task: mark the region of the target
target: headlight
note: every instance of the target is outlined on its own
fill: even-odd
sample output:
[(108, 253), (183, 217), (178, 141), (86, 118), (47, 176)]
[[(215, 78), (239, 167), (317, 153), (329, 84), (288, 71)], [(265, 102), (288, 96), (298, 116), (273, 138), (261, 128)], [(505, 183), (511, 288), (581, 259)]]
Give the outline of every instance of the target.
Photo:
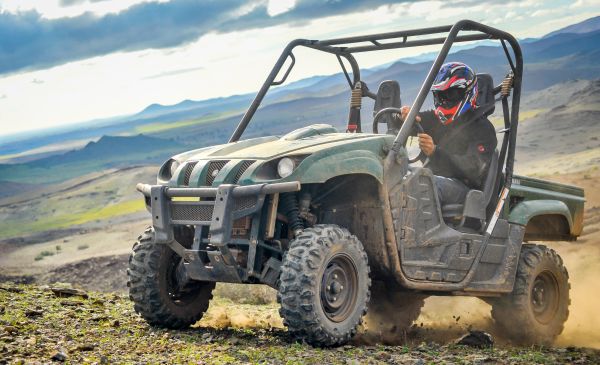
[(159, 171), (158, 177), (159, 181), (160, 184), (161, 180), (163, 182), (169, 181), (172, 177), (176, 171), (180, 164), (177, 160), (173, 159), (168, 159), (162, 166)]
[(177, 169), (180, 165), (180, 163), (176, 160), (171, 160), (170, 166), (169, 168), (169, 172), (171, 178), (175, 173)]
[(290, 158), (286, 157), (283, 157), (279, 162), (277, 166), (277, 170), (280, 177), (283, 178), (287, 177), (291, 175), (295, 168), (295, 161)]

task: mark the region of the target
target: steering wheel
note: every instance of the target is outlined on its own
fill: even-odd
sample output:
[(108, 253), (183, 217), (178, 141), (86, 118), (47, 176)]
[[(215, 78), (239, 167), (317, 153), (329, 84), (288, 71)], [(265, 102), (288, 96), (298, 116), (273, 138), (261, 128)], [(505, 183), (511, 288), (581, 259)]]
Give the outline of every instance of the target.
[[(397, 113), (401, 115), (401, 108), (389, 107), (380, 110), (374, 117), (372, 127), (374, 135), (379, 133), (378, 128), (378, 124), (386, 122), (389, 126), (389, 121), (386, 119), (382, 119), (381, 117), (386, 114), (391, 113)], [(410, 164), (414, 163), (418, 161), (424, 161), (428, 158), (421, 149), (419, 154), (414, 158), (407, 160)], [(420, 133), (424, 133), (424, 130), (420, 123), (415, 121), (412, 128), (415, 133), (416, 134)], [(403, 122), (399, 125), (401, 126)]]
[[(391, 123), (390, 118), (394, 117), (388, 114), (395, 113), (401, 116), (401, 108), (389, 107), (380, 110), (377, 112), (373, 120), (372, 130), (375, 135), (379, 133), (378, 129), (378, 125), (384, 123), (388, 124), (388, 130)], [(400, 121), (400, 126), (402, 123), (401, 118), (397, 118), (401, 120)], [(389, 118), (382, 118), (385, 116), (389, 116)]]

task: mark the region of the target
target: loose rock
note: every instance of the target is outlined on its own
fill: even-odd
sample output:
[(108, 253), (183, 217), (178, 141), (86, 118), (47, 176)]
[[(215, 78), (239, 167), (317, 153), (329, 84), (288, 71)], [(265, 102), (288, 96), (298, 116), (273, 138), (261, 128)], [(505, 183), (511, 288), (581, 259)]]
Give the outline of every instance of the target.
[(43, 312), (39, 310), (28, 310), (24, 312), (25, 316), (31, 318), (38, 317), (43, 315)]
[(64, 300), (66, 301), (61, 301), (60, 304), (64, 306), (79, 306), (83, 305), (83, 303), (75, 301), (68, 301)]
[(65, 297), (78, 296), (83, 298), (85, 299), (89, 298), (88, 293), (82, 290), (70, 288), (55, 288), (50, 288), (50, 290), (58, 297)]
[(18, 330), (16, 327), (12, 326), (5, 326), (3, 330), (9, 334), (13, 334), (19, 331)]
[(91, 344), (84, 344), (77, 346), (76, 350), (81, 351), (93, 351), (95, 349), (95, 345)]
[(493, 347), (494, 343), (492, 336), (488, 333), (482, 331), (470, 330), (468, 334), (459, 339), (456, 343), (459, 345), (462, 345), (479, 348)]
[(67, 357), (66, 354), (60, 351), (56, 353), (51, 357), (51, 360), (59, 362), (63, 362), (66, 361)]

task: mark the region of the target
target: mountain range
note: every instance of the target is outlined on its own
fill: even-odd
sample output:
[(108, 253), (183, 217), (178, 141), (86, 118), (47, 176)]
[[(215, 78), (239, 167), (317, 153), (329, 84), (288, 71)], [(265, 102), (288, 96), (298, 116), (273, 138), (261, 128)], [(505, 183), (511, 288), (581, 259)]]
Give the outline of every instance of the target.
[[(128, 164), (144, 164), (161, 162), (174, 152), (226, 142), (255, 94), (245, 94), (198, 101), (186, 100), (174, 105), (152, 104), (135, 115), (96, 121), (72, 130), (64, 130), (54, 133), (0, 143), (0, 173), (4, 180), (33, 183), (54, 182), (95, 169)], [(242, 138), (284, 133), (311, 123), (329, 123), (343, 130), (348, 112), (350, 94), (344, 76), (340, 73), (332, 75), (319, 75), (271, 89)], [(525, 65), (523, 88), (525, 95), (575, 79), (596, 79), (600, 73), (600, 48), (600, 17), (595, 17), (553, 32), (541, 38), (521, 42)], [(382, 80), (398, 80), (401, 86), (403, 104), (411, 104), (436, 54), (429, 53), (370, 69), (362, 70), (361, 77), (374, 93)], [(478, 72), (490, 73), (498, 84), (510, 69), (501, 46), (485, 41), (473, 45), (461, 46), (447, 60), (466, 62)], [(373, 101), (365, 98), (362, 114), (364, 130), (370, 131)], [(46, 146), (56, 146), (51, 151), (28, 156), (26, 161), (8, 158), (2, 159), (2, 155), (19, 155)], [(60, 148), (69, 142), (78, 141), (82, 149), (71, 151)], [(58, 165), (64, 173), (55, 173)], [(99, 137), (116, 134), (122, 137)], [(429, 99), (425, 106), (432, 105)], [(100, 138), (97, 142), (86, 142)]]

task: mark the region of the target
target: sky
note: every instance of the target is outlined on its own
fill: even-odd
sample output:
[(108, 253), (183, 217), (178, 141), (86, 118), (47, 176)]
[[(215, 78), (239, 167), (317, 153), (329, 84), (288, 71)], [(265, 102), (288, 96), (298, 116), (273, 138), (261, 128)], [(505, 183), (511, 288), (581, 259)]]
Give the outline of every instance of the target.
[[(171, 105), (186, 99), (197, 100), (257, 91), (286, 43), (296, 38), (321, 39), (451, 24), (461, 19), (468, 18), (508, 31), (519, 38), (539, 37), (554, 30), (600, 14), (599, 0), (513, 0), (397, 1), (375, 0), (48, 0), (0, 0), (0, 135), (37, 130), (90, 120), (137, 113), (152, 103)], [(291, 81), (311, 76), (340, 72), (336, 59), (308, 50), (295, 51), (297, 64), (290, 76)], [(357, 57), (362, 67), (371, 67), (437, 48), (428, 47), (422, 49), (400, 50), (363, 54)]]

